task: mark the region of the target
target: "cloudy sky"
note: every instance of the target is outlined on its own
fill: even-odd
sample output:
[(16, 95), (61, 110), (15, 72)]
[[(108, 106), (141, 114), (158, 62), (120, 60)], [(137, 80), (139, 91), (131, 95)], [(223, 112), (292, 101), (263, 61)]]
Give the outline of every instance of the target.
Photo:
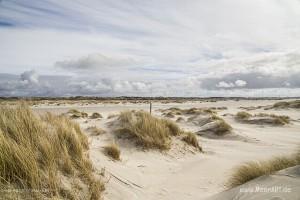
[(105, 96), (198, 96), (202, 97), (213, 96), (300, 96), (300, 0), (150, 0), (146, 1), (136, 0), (45, 0), (41, 1), (29, 0), (0, 0), (0, 96), (63, 96), (82, 95)]

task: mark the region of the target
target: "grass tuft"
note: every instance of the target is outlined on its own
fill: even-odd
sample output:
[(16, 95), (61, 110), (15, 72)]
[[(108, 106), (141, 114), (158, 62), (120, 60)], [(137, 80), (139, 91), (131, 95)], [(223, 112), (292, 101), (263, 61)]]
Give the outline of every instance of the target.
[(157, 148), (163, 150), (169, 149), (171, 141), (169, 137), (179, 135), (181, 132), (180, 128), (173, 122), (168, 120), (156, 118), (146, 112), (141, 111), (133, 112), (129, 111), (125, 111), (120, 114), (119, 119), (119, 127), (116, 131), (121, 135), (126, 135), (134, 138), (137, 140), (137, 144), (147, 149), (153, 148)]
[(109, 145), (104, 147), (104, 151), (106, 155), (114, 159), (115, 160), (120, 160), (120, 150), (118, 145), (114, 143), (113, 143)]
[(236, 117), (237, 120), (244, 120), (249, 119), (252, 115), (250, 113), (243, 111), (239, 112), (238, 112), (235, 117)]
[(176, 116), (177, 115), (192, 115), (209, 114), (215, 114), (216, 112), (215, 110), (208, 108), (197, 108), (181, 109), (176, 107), (172, 107), (164, 110), (160, 110), (162, 111), (164, 116), (167, 117), (172, 118)]
[(214, 133), (219, 136), (224, 135), (228, 133), (232, 130), (232, 127), (222, 118), (214, 114), (212, 114), (211, 118), (212, 120), (217, 122), (217, 126), (214, 129)]
[(199, 144), (197, 138), (195, 134), (190, 132), (186, 132), (185, 134), (186, 134), (182, 139), (183, 141), (190, 145), (196, 147), (194, 148), (198, 148), (201, 152), (202, 150), (202, 148)]
[(297, 153), (292, 155), (288, 157), (275, 157), (269, 160), (265, 161), (253, 162), (255, 161), (249, 162), (248, 162), (236, 168), (235, 169), (228, 182), (227, 185), (230, 188), (232, 188), (243, 184), (258, 177), (271, 174), (275, 172), (286, 168), (295, 166), (300, 164), (300, 149)]
[(70, 116), (70, 117), (74, 119), (79, 118), (84, 118), (88, 117), (88, 114), (84, 112), (81, 112), (75, 109), (71, 109), (67, 112)]
[[(87, 154), (88, 146), (88, 141), (86, 136), (82, 133), (78, 124), (71, 121), (67, 118), (63, 116), (55, 116), (49, 113), (40, 117), (35, 115), (26, 105), (22, 104), (13, 108), (9, 107), (0, 107), (0, 180), (0, 191), (11, 189), (22, 192), (0, 194), (4, 199), (15, 198), (22, 199), (31, 198), (29, 199), (63, 198), (67, 198), (71, 199), (71, 196), (67, 195), (72, 189), (67, 191), (63, 185), (60, 177), (62, 176), (78, 178), (87, 185), (94, 183), (92, 166)], [(33, 193), (23, 192), (29, 190), (38, 191)]]
[(217, 135), (223, 135), (227, 133), (232, 130), (232, 128), (228, 123), (223, 120), (220, 120), (218, 126), (218, 127), (215, 132)]
[(102, 118), (102, 115), (99, 113), (95, 112), (91, 114), (93, 115), (90, 116), (91, 119), (95, 119)]
[(272, 107), (273, 108), (278, 108), (282, 109), (291, 108), (296, 108), (296, 109), (300, 108), (300, 100), (295, 100), (293, 101), (286, 102), (284, 101), (275, 103)]
[(283, 125), (291, 123), (290, 122), (290, 118), (287, 116), (274, 116), (274, 124), (279, 125)]

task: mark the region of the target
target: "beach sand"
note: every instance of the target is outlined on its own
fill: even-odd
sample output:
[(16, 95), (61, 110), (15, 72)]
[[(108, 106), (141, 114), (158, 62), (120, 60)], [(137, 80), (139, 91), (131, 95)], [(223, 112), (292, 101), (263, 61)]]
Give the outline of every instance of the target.
[[(175, 107), (183, 109), (192, 108), (226, 107), (227, 110), (218, 110), (217, 114), (233, 127), (232, 133), (237, 137), (226, 137), (210, 138), (197, 136), (199, 143), (202, 147), (204, 152), (198, 152), (190, 148), (185, 148), (180, 142), (175, 140), (170, 150), (165, 152), (154, 150), (145, 150), (137, 148), (129, 141), (116, 140), (111, 124), (117, 117), (107, 118), (110, 114), (117, 114), (125, 110), (141, 110), (149, 111), (149, 104), (139, 104), (127, 103), (121, 104), (71, 105), (39, 105), (33, 106), (34, 111), (38, 113), (50, 112), (58, 114), (65, 113), (72, 108), (86, 112), (90, 115), (94, 112), (100, 113), (104, 117), (100, 119), (79, 118), (74, 120), (80, 123), (81, 129), (85, 131), (87, 127), (94, 126), (104, 129), (107, 133), (96, 136), (92, 136), (86, 131), (89, 137), (90, 149), (90, 157), (97, 170), (104, 172), (105, 176), (106, 188), (103, 199), (113, 200), (128, 199), (132, 200), (136, 199), (151, 200), (161, 199), (170, 200), (178, 199), (193, 200), (205, 199), (226, 189), (225, 184), (236, 166), (247, 161), (253, 161), (268, 159), (273, 156), (286, 155), (293, 153), (300, 144), (300, 113), (298, 109), (264, 110), (264, 107), (246, 112), (253, 114), (262, 112), (271, 114), (286, 115), (292, 119), (290, 124), (282, 126), (276, 126), (249, 124), (241, 123), (234, 119), (233, 115), (243, 110), (239, 107), (262, 106), (271, 105), (279, 100), (223, 100), (225, 101), (207, 102), (196, 101), (192, 102), (163, 104), (158, 102), (152, 103), (153, 116), (162, 117), (161, 109)], [(103, 153), (103, 147), (113, 141), (120, 145), (121, 155), (121, 161), (114, 161)], [(187, 131), (197, 132), (200, 128), (181, 121), (178, 125), (183, 129)]]

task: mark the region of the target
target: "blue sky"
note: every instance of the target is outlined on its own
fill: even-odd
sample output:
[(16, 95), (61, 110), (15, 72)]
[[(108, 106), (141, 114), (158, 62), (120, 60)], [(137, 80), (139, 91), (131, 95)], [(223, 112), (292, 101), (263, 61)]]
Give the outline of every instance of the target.
[[(127, 0), (120, 1), (98, 0), (76, 0), (70, 1), (48, 0), (39, 1), (29, 0), (1, 0), (0, 5), (0, 74), (0, 96), (33, 96), (38, 95), (49, 96), (88, 95), (111, 96), (126, 95), (209, 96), (300, 96), (300, 82), (296, 79), (300, 73), (300, 0), (247, 0), (243, 1), (233, 0), (155, 0), (149, 1)], [(61, 88), (57, 90), (57, 83), (61, 84)]]

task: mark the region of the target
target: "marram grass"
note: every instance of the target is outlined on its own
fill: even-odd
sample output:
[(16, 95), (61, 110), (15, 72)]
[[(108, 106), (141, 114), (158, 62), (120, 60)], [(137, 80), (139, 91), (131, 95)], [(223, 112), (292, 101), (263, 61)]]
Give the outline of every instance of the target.
[[(49, 113), (40, 117), (35, 115), (26, 105), (22, 104), (13, 108), (9, 107), (0, 107), (0, 191), (0, 195), (6, 199), (27, 199), (25, 198), (38, 199), (50, 198), (57, 199), (71, 199), (75, 198), (73, 194), (80, 192), (87, 199), (96, 199), (100, 197), (101, 192), (104, 188), (103, 184), (94, 177), (92, 164), (87, 155), (88, 143), (87, 137), (81, 131), (79, 125), (62, 116), (55, 116)], [(80, 191), (75, 191), (75, 189), (62, 182), (62, 176), (66, 180), (78, 179), (88, 190), (88, 192)], [(97, 190), (93, 187), (97, 185)]]

